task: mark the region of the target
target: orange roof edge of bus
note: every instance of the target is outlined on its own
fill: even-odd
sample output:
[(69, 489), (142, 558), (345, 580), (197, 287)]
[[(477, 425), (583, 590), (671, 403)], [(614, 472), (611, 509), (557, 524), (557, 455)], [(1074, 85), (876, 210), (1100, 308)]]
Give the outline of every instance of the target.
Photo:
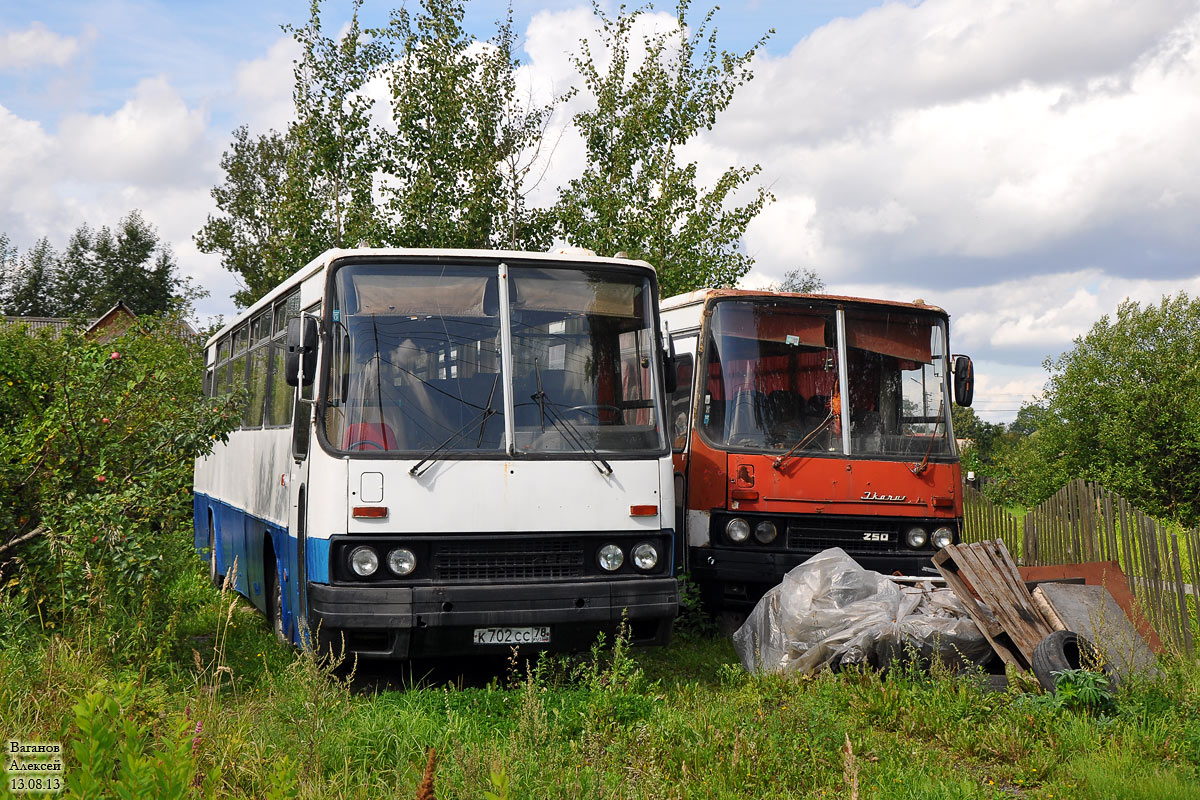
[(811, 293), (799, 293), (744, 289), (708, 288), (663, 299), (662, 304), (663, 310), (670, 310), (675, 307), (703, 301), (707, 303), (720, 298), (745, 298), (750, 299), (776, 297), (819, 300), (840, 303), (851, 303), (871, 306), (892, 307), (918, 311), (925, 311), (948, 317), (947, 312), (941, 307), (926, 303), (917, 303), (871, 298)]

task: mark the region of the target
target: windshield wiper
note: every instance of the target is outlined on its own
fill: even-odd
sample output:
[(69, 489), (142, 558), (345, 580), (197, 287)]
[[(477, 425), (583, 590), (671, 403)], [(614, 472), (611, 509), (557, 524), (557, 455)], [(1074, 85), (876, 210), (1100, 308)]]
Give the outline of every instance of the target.
[(834, 418), (834, 412), (831, 410), (824, 420), (817, 424), (810, 432), (806, 434), (794, 445), (786, 452), (775, 459), (772, 465), (774, 469), (779, 470), (788, 458), (794, 457), (795, 452), (807, 444), (819, 433), (825, 428), (830, 425)]
[[(492, 408), (492, 403), (495, 391), (497, 387), (500, 373), (496, 373), (487, 401), (484, 414), (480, 422), (479, 432), (476, 447), (481, 447), (487, 419), (496, 412)], [(490, 411), (492, 413), (485, 413)]]
[(589, 455), (590, 459), (602, 475), (611, 475), (613, 470), (610, 464), (599, 455), (598, 451), (587, 444), (578, 428), (563, 416), (557, 409), (558, 405), (549, 399), (543, 388), (538, 360), (534, 359), (534, 365), (537, 378), (538, 390), (530, 399), (537, 401), (542, 417), (542, 430), (545, 431), (545, 420), (548, 411), (551, 422), (559, 431), (565, 440), (569, 442), (579, 451)]
[(481, 446), (487, 421), (492, 416), (498, 413), (492, 406), (495, 391), (499, 376), (498, 372), (490, 392), (486, 406), (483, 410), (431, 451), (420, 461), (409, 470), (409, 474), (414, 477), (419, 477), (430, 468), (420, 469), (423, 465), (433, 461), (435, 456), (457, 439), (477, 422), (479, 423), (479, 433), (476, 445), (477, 448)]
[(939, 405), (939, 415), (935, 422), (924, 457), (920, 463), (909, 465), (910, 471), (915, 475), (920, 475), (927, 469), (932, 449), (937, 437), (937, 431), (944, 415), (944, 399)]
[(547, 397), (544, 391), (540, 369), (539, 362), (537, 358), (534, 359), (535, 372), (537, 383), (537, 392), (530, 397), (538, 402), (540, 417), (540, 426), (542, 431), (545, 432), (545, 428), (546, 410), (545, 406)]

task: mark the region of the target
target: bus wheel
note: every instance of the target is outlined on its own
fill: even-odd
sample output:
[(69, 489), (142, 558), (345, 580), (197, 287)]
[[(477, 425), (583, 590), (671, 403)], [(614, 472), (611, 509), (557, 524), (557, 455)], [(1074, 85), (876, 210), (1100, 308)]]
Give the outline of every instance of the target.
[(287, 645), (292, 643), (285, 633), (282, 609), (283, 598), (282, 593), (282, 588), (277, 569), (272, 569), (271, 574), (271, 583), (268, 595), (268, 616), (275, 638), (281, 643)]

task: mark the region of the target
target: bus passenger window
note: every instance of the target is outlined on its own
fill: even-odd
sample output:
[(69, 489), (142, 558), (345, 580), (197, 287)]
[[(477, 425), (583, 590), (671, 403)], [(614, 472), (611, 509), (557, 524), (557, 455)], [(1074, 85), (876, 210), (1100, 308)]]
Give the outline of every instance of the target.
[[(234, 358), (231, 363), (230, 382), (229, 389), (230, 393), (236, 393), (244, 390), (246, 383), (246, 375), (247, 359), (245, 353)], [(243, 397), (243, 420), (245, 417), (245, 408), (246, 399)]]
[(286, 383), (285, 364), (285, 345), (283, 339), (277, 338), (269, 344), (271, 366), (269, 395), (267, 405), (267, 416), (266, 425), (271, 426), (290, 425), (293, 400), (293, 388)]
[(261, 427), (264, 415), (264, 405), (267, 386), (267, 348), (259, 346), (250, 353), (250, 373), (246, 412), (244, 419), (246, 427), (254, 428)]

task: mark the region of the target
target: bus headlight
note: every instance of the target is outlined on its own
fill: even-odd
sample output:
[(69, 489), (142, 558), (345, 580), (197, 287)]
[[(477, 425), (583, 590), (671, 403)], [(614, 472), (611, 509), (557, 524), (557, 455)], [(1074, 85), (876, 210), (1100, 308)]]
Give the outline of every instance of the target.
[(377, 555), (374, 550), (369, 547), (361, 546), (351, 551), (348, 559), (351, 570), (360, 577), (368, 577), (372, 575), (377, 571), (379, 564), (379, 560)]
[(640, 570), (647, 571), (654, 569), (658, 562), (659, 555), (657, 550), (653, 544), (647, 542), (643, 542), (634, 547), (631, 554), (634, 565)]
[(729, 539), (736, 543), (741, 543), (748, 540), (750, 533), (750, 528), (746, 520), (739, 518), (734, 518), (727, 523), (726, 530), (726, 534)]
[(389, 552), (387, 558), (387, 564), (390, 571), (399, 576), (406, 576), (411, 574), (415, 569), (417, 561), (414, 553), (410, 550), (406, 548), (396, 548)]
[(608, 544), (599, 549), (598, 556), (598, 562), (601, 568), (609, 572), (613, 572), (619, 569), (624, 562), (624, 554), (620, 547), (614, 544)]
[(773, 522), (769, 521), (759, 522), (755, 528), (754, 535), (757, 541), (763, 544), (768, 544), (774, 541), (777, 536), (777, 529)]
[(928, 540), (928, 535), (926, 529), (919, 527), (912, 527), (906, 533), (906, 542), (910, 548), (920, 548), (924, 546)]
[(943, 548), (953, 543), (953, 531), (948, 527), (943, 526), (935, 530), (932, 536), (932, 541), (935, 547), (939, 549)]

